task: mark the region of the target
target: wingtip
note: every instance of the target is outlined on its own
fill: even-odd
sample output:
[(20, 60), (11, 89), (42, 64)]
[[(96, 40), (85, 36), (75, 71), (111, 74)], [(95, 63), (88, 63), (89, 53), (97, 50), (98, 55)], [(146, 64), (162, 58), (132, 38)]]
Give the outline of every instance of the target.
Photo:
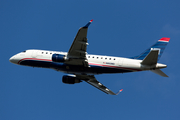
[(90, 20), (90, 22), (94, 21), (92, 20), (94, 19)]

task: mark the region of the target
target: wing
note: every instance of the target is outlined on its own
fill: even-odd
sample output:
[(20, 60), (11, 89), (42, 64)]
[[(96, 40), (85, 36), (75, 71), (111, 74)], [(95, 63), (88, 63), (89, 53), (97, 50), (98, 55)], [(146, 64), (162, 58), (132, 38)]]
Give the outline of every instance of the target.
[(76, 75), (77, 78), (85, 81), (91, 85), (106, 93), (107, 94), (116, 95), (118, 94), (116, 94), (102, 84), (98, 81), (96, 79), (94, 76), (95, 75)]
[(65, 63), (75, 65), (83, 65), (87, 67), (88, 67), (88, 63), (86, 57), (86, 51), (88, 43), (87, 42), (87, 33), (88, 27), (91, 23), (94, 20), (92, 20), (88, 22), (85, 26), (80, 28), (70, 48), (68, 52), (67, 57), (69, 60)]

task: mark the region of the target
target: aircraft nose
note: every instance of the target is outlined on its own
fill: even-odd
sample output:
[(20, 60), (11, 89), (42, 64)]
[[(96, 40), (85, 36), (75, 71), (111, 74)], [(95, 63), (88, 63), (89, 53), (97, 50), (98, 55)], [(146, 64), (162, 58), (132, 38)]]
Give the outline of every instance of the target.
[(17, 60), (16, 55), (13, 56), (8, 60), (12, 63), (17, 64), (18, 62), (18, 58)]

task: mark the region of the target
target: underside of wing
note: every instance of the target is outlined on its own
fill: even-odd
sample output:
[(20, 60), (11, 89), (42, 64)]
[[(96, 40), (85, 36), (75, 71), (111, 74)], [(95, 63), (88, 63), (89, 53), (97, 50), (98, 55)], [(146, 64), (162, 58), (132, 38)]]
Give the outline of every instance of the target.
[(96, 79), (93, 75), (76, 75), (77, 78), (85, 81), (91, 85), (106, 93), (107, 94), (114, 95), (118, 95), (116, 94), (109, 89), (101, 83), (98, 81)]
[(71, 47), (68, 52), (68, 57), (79, 58), (85, 58), (86, 56), (87, 41), (87, 36), (86, 38), (87, 34), (87, 29), (89, 28), (82, 28), (84, 27), (80, 28), (71, 46)]
[(88, 63), (86, 58), (87, 44), (88, 46), (87, 39), (87, 34), (88, 26), (91, 24), (92, 20), (88, 22), (85, 26), (80, 28), (70, 48), (68, 52), (67, 57), (69, 60), (65, 63), (75, 65), (82, 65), (86, 67), (88, 67)]

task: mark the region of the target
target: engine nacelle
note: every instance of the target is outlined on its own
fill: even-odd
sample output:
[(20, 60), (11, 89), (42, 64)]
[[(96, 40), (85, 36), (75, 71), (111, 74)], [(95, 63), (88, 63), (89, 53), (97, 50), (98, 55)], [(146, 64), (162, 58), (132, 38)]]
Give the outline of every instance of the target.
[(62, 79), (62, 82), (68, 84), (73, 84), (82, 82), (82, 81), (78, 79), (74, 76), (72, 76), (64, 75)]
[(65, 55), (57, 54), (53, 54), (52, 57), (52, 61), (55, 62), (64, 62), (65, 60)]

